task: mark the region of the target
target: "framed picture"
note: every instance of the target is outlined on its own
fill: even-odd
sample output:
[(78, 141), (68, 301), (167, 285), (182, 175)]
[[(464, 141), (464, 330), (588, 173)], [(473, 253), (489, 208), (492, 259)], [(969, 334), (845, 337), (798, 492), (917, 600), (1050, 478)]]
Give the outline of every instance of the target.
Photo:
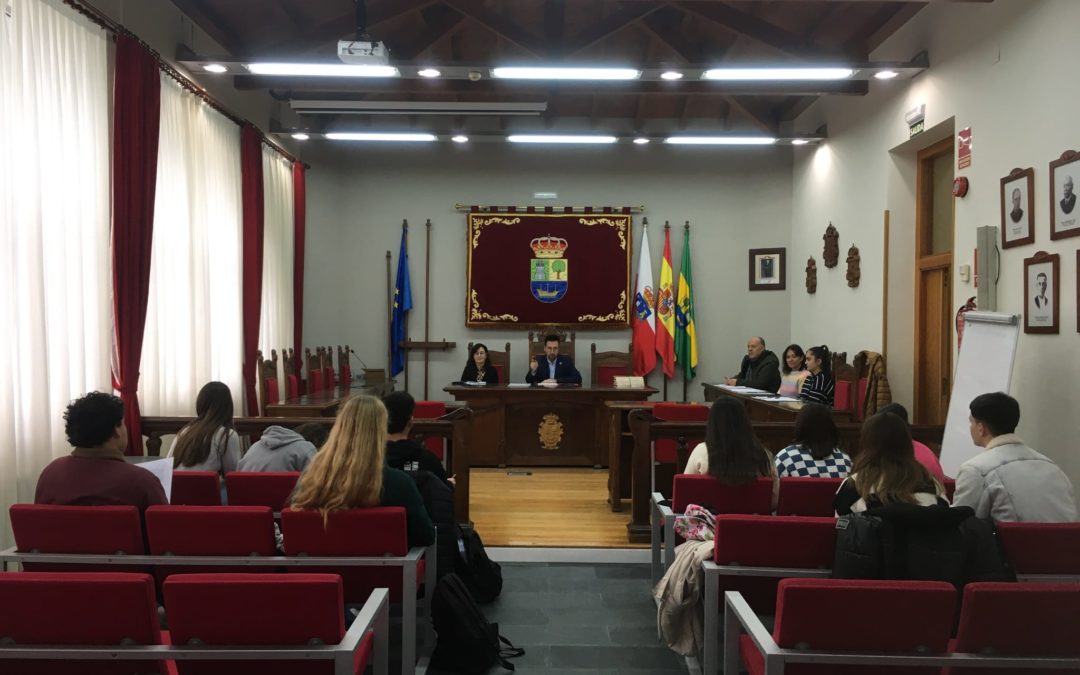
[(1074, 186), (1080, 179), (1080, 153), (1070, 150), (1063, 153), (1058, 160), (1049, 163), (1051, 188), (1050, 201), (1051, 216), (1050, 221), (1050, 239), (1055, 240), (1080, 235), (1080, 210)]
[(1024, 260), (1024, 293), (1026, 310), (1024, 324), (1025, 333), (1059, 334), (1059, 283), (1060, 255), (1039, 251), (1031, 257)]
[(1003, 249), (1034, 243), (1034, 173), (1033, 168), (1022, 169), (1016, 168), (1007, 176), (1001, 179), (1001, 245)]
[(786, 248), (781, 248), (749, 249), (749, 290), (786, 290)]

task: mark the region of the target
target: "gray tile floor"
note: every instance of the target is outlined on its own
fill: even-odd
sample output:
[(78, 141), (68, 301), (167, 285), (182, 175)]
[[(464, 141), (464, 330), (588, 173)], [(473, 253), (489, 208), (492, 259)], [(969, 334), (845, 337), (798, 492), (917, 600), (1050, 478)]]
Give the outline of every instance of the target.
[[(635, 674), (666, 675), (686, 672), (683, 659), (660, 644), (656, 632), (656, 610), (649, 592), (649, 566), (644, 564), (609, 564), (591, 565), (548, 563), (503, 563), (504, 590), (497, 602), (482, 607), (488, 619), (499, 624), (500, 633), (527, 651), (524, 656), (513, 660), (516, 666), (515, 674), (564, 673), (571, 675), (600, 674)], [(490, 675), (506, 672), (496, 667)], [(430, 675), (443, 675), (430, 669)]]

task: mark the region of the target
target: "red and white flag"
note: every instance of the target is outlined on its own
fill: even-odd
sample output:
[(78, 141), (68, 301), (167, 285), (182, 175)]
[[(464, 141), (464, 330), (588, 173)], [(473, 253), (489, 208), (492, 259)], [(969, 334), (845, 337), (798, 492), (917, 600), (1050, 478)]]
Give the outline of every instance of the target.
[(634, 311), (632, 317), (632, 350), (634, 374), (640, 376), (646, 376), (656, 368), (655, 333), (655, 303), (652, 272), (647, 230), (647, 221), (643, 221), (638, 270), (635, 283)]

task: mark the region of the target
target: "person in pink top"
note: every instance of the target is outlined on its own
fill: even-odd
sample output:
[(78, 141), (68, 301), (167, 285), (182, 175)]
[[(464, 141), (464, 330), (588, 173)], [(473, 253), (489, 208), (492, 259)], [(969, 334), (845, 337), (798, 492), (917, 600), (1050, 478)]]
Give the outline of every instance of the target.
[[(943, 483), (945, 479), (944, 473), (937, 455), (926, 445), (916, 440), (912, 440), (913, 448), (916, 460), (931, 472), (930, 473), (939, 481)], [(898, 416), (908, 424), (908, 413), (905, 407), (898, 403), (893, 402), (886, 405), (879, 409), (879, 412), (888, 413)]]

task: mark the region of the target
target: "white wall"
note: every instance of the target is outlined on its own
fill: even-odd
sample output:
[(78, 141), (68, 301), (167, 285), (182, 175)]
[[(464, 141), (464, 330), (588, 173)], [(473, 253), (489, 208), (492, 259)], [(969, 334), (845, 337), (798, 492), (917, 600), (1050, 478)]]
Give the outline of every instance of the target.
[[(482, 341), (495, 350), (511, 341), (515, 380), (523, 378), (527, 365), (526, 330), (507, 331), (464, 328), (465, 215), (454, 210), (454, 204), (531, 205), (534, 191), (558, 192), (557, 205), (646, 205), (654, 276), (658, 284), (665, 218), (672, 223), (672, 252), (676, 278), (681, 258), (683, 221), (690, 220), (700, 360), (697, 379), (688, 388), (690, 399), (702, 400), (701, 382), (714, 381), (737, 370), (747, 336), (760, 333), (773, 349), (782, 350), (789, 337), (789, 291), (748, 292), (747, 250), (751, 248), (788, 246), (791, 214), (791, 149), (749, 149), (731, 150), (625, 146), (579, 149), (524, 148), (495, 144), (413, 147), (332, 146), (312, 143), (304, 152), (314, 167), (308, 173), (308, 219), (305, 292), (305, 344), (350, 344), (372, 368), (386, 363), (385, 252), (391, 249), (396, 272), (401, 220), (410, 221), (409, 245), (414, 302), (409, 331), (411, 339), (423, 338), (425, 219), (432, 220), (431, 340), (456, 340), (458, 348), (448, 353), (432, 352), (430, 398), (443, 398), (442, 386), (460, 376), (469, 341)], [(630, 340), (629, 329), (617, 331), (578, 331), (577, 362), (588, 382), (590, 343), (596, 342), (598, 350), (625, 349)], [(422, 354), (410, 358), (409, 389), (416, 395), (423, 395)], [(669, 383), (669, 399), (681, 400), (681, 375)], [(641, 219), (635, 215), (635, 272)], [(789, 287), (801, 278), (789, 269)]]
[[(1011, 393), (1021, 402), (1022, 418), (1018, 433), (1059, 462), (1076, 483), (1080, 478), (1080, 457), (1073, 451), (1080, 426), (1072, 414), (1080, 400), (1075, 384), (1080, 375), (1076, 326), (1076, 253), (1080, 239), (1049, 241), (1048, 164), (1067, 149), (1080, 149), (1075, 123), (1080, 94), (1070, 64), (1074, 62), (1075, 27), (1080, 24), (1080, 4), (1071, 0), (998, 0), (993, 3), (932, 3), (873, 54), (875, 60), (907, 59), (923, 48), (929, 51), (931, 69), (909, 82), (871, 83), (871, 95), (858, 99), (832, 99), (813, 106), (796, 125), (808, 129), (827, 122), (830, 139), (824, 146), (798, 151), (795, 158), (792, 237), (793, 259), (804, 262), (811, 253), (820, 258), (820, 236), (829, 219), (840, 229), (843, 252), (853, 240), (862, 250), (863, 286), (853, 292), (845, 287), (842, 269), (820, 277), (817, 298), (795, 293), (792, 303), (793, 338), (807, 342), (831, 332), (839, 315), (844, 322), (846, 336), (829, 344), (844, 350), (881, 347), (882, 211), (891, 210), (889, 333), (890, 380), (898, 400), (910, 405), (912, 392), (914, 253), (914, 152), (934, 140), (931, 133), (973, 128), (973, 166), (957, 173), (971, 180), (969, 196), (956, 202), (954, 275), (961, 265), (971, 265), (977, 226), (999, 225), (999, 180), (1015, 167), (1034, 167), (1036, 243), (1003, 251), (997, 310), (1023, 314), (1023, 259), (1041, 250), (1061, 254), (1061, 334), (1054, 336), (1021, 335)], [(926, 103), (928, 133), (908, 143), (903, 112), (919, 103)], [(954, 280), (954, 311), (976, 290), (956, 276)]]

